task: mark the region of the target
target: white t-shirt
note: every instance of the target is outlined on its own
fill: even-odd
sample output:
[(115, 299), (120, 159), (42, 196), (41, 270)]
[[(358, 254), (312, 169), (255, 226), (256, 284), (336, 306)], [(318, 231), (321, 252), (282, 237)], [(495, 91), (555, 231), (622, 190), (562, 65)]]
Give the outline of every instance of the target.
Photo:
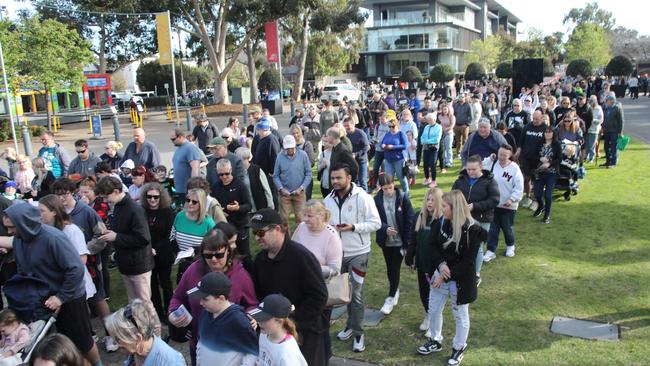
[(302, 354), (295, 339), (289, 334), (279, 343), (270, 342), (266, 333), (261, 333), (259, 339), (259, 366), (307, 366), (307, 363)]
[[(69, 239), (71, 243), (79, 255), (89, 255), (90, 253), (87, 247), (83, 233), (77, 225), (73, 224), (69, 224), (64, 227), (63, 232)], [(86, 293), (86, 299), (92, 298), (96, 292), (96, 288), (92, 280), (92, 278), (86, 267), (84, 265), (84, 282)]]

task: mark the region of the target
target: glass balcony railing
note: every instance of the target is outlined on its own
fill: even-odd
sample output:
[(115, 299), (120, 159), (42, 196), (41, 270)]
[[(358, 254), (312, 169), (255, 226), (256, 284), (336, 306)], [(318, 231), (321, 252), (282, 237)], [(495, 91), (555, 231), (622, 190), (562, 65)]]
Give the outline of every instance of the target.
[(365, 34), (364, 51), (369, 52), (374, 52), (404, 50), (411, 50), (448, 48), (469, 49), (471, 42), (480, 36), (476, 33), (464, 29), (440, 25), (436, 26), (408, 27), (370, 30)]
[(405, 25), (420, 24), (426, 24), (434, 22), (432, 16), (425, 16), (423, 17), (413, 17), (405, 18), (387, 19), (383, 19), (374, 21), (373, 26), (376, 27), (385, 27)]

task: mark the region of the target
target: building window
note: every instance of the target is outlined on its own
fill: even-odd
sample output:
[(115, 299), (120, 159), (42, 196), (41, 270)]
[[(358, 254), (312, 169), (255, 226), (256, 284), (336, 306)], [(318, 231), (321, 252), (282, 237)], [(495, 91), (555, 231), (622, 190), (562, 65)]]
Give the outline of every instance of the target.
[(366, 62), (367, 77), (372, 77), (376, 76), (376, 56), (374, 55), (367, 55), (365, 60)]

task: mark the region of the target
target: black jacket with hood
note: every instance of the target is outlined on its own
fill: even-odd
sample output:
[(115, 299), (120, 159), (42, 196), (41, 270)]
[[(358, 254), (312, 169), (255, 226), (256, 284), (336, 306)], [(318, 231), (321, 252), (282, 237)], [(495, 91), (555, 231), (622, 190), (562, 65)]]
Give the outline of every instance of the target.
[(39, 209), (27, 203), (18, 203), (11, 206), (4, 211), (15, 226), (16, 234), (13, 240), (13, 245), (17, 266), (17, 273), (28, 276), (37, 278), (48, 283), (50, 288), (50, 293), (58, 297), (63, 304), (79, 298), (85, 298), (84, 275), (84, 267), (79, 255), (65, 234), (61, 231), (51, 226), (42, 224)]
[[(395, 214), (396, 228), (402, 240), (402, 248), (407, 249), (412, 238), (412, 232), (414, 224), (414, 211), (411, 202), (407, 195), (399, 191), (399, 189), (395, 188)], [(384, 205), (384, 196), (383, 191), (380, 190), (374, 199), (382, 224), (381, 228), (376, 233), (376, 241), (379, 246), (383, 248), (388, 239), (387, 230), (389, 226), (388, 224), (386, 211)]]
[(145, 273), (151, 271), (154, 266), (150, 233), (146, 215), (143, 208), (132, 200), (127, 193), (122, 200), (114, 205), (114, 213), (110, 221), (110, 229), (118, 234), (113, 244), (116, 252), (116, 259), (120, 273), (124, 275), (136, 275)]
[(460, 172), (460, 175), (453, 185), (451, 189), (457, 189), (462, 192), (468, 204), (472, 203), (473, 209), (471, 212), (473, 218), (482, 223), (492, 223), (494, 208), (498, 205), (500, 198), (500, 194), (497, 182), (493, 178), (493, 174), (487, 170), (483, 170), (483, 175), (472, 185), (470, 185), (470, 179), (465, 169)]

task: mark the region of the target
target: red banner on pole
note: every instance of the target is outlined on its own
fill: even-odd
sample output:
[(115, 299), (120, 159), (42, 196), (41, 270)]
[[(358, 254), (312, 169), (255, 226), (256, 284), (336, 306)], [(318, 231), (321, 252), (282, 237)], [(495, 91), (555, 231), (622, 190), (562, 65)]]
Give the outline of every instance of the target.
[(275, 63), (279, 62), (279, 50), (278, 43), (277, 22), (268, 22), (264, 25), (266, 37), (267, 61), (267, 63)]

